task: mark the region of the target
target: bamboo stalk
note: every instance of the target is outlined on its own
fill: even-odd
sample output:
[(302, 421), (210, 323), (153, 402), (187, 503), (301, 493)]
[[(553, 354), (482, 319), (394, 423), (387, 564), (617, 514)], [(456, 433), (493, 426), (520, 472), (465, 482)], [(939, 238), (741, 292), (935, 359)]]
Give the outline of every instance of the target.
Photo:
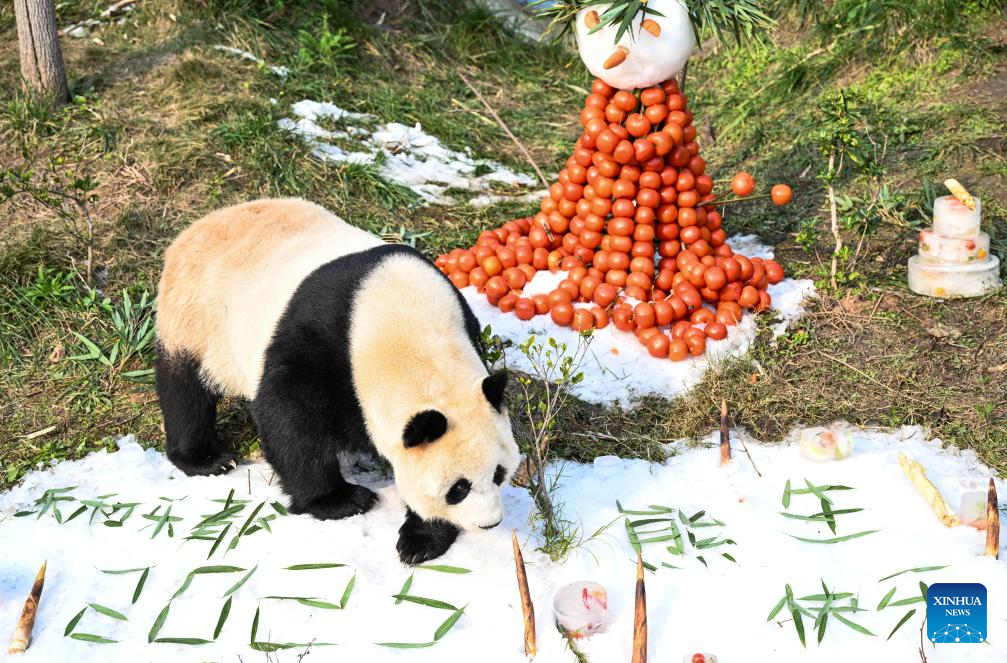
[(24, 653), (28, 647), (36, 616), (38, 605), (44, 585), (46, 566), (46, 562), (44, 562), (37, 575), (32, 586), (30, 593), (25, 602), (21, 616), (16, 627), (9, 646), (8, 653), (13, 654)]
[(722, 401), (720, 417), (720, 462), (722, 466), (728, 463), (731, 459), (730, 436), (728, 426), (727, 410), (726, 399)]
[(636, 583), (634, 625), (632, 656), (632, 663), (647, 663), (647, 619), (646, 596), (642, 556), (638, 553), (637, 576)]
[(522, 605), (524, 624), (524, 650), (526, 656), (533, 658), (536, 654), (536, 634), (534, 608), (529, 591), (524, 561), (516, 535), (516, 530), (512, 530), (512, 542), (518, 587)]
[(1000, 526), (999, 519), (998, 502), (996, 488), (992, 477), (989, 482), (987, 509), (987, 515), (986, 542), (985, 555), (999, 560), (999, 534)]

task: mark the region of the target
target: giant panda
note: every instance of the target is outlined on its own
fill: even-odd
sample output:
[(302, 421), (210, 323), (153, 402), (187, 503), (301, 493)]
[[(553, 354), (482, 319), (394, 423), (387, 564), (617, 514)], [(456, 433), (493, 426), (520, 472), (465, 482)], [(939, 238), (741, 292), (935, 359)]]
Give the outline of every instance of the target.
[(187, 475), (218, 475), (235, 467), (235, 456), (224, 451), (215, 433), (215, 407), (222, 395), (248, 398), (264, 452), (290, 499), (290, 511), (333, 520), (367, 512), (379, 500), (372, 490), (343, 480), (337, 453), (372, 448), (390, 462), (407, 514), (396, 545), (401, 560), (412, 565), (443, 555), (463, 529), (493, 528), (502, 520), (501, 486), (517, 469), (518, 455), (504, 401), (506, 372), (489, 373), (481, 358), (479, 324), (459, 292), (428, 260), (411, 247), (387, 244), (314, 204), (298, 199), (264, 199), (215, 211), (184, 230), (167, 249), (158, 293), (156, 387), (164, 419), (167, 457)]

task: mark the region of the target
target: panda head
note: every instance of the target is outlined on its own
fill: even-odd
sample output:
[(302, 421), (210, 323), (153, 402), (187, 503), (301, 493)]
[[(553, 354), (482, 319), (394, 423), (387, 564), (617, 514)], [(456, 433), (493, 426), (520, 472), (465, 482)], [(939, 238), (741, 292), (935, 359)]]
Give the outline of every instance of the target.
[(520, 460), (504, 401), (507, 372), (498, 372), (481, 379), (463, 392), (471, 395), (458, 402), (448, 403), (413, 413), (403, 429), (401, 448), (390, 459), (395, 471), (396, 483), (406, 504), (424, 520), (441, 519), (465, 530), (488, 529), (499, 524), (503, 518), (502, 487), (512, 476)]

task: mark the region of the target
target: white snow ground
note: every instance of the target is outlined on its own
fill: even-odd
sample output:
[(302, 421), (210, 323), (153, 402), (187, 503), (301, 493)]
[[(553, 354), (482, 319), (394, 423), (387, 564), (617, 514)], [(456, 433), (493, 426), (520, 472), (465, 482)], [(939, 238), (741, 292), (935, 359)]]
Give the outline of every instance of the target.
[[(627, 407), (634, 399), (647, 395), (659, 395), (668, 398), (687, 391), (700, 382), (707, 369), (729, 357), (743, 356), (748, 350), (756, 334), (755, 316), (747, 312), (740, 324), (728, 328), (728, 337), (720, 341), (708, 340), (706, 355), (677, 362), (652, 358), (632, 334), (618, 330), (612, 324), (594, 333), (580, 368), (586, 378), (571, 390), (580, 399), (593, 403), (616, 403)], [(523, 342), (533, 333), (542, 338), (551, 337), (561, 344), (567, 344), (567, 354), (574, 355), (581, 340), (579, 334), (570, 328), (557, 325), (547, 315), (537, 316), (530, 321), (521, 321), (512, 313), (504, 313), (488, 303), (485, 296), (470, 286), (461, 291), (483, 326), (490, 325), (494, 334), (517, 345)], [(803, 301), (815, 293), (813, 281), (787, 279), (769, 287), (775, 313), (782, 319), (773, 329), (777, 337), (784, 332), (789, 322), (800, 317), (804, 312)], [(727, 240), (734, 251), (752, 257), (773, 258), (773, 251), (752, 235), (742, 235)], [(541, 270), (523, 290), (528, 295), (551, 291), (565, 276), (566, 272), (552, 273)], [(531, 363), (516, 346), (506, 350), (507, 365), (531, 373)]]
[[(306, 99), (292, 105), (292, 117), (279, 120), (279, 127), (295, 134), (312, 147), (312, 154), (319, 159), (342, 163), (367, 165), (374, 164), (383, 179), (406, 187), (414, 191), (425, 204), (446, 204), (454, 202), (447, 190), (452, 189), (466, 190), (482, 194), (474, 199), (475, 206), (484, 206), (503, 199), (525, 200), (539, 182), (528, 175), (516, 173), (499, 163), (473, 158), (470, 154), (456, 151), (445, 146), (438, 138), (423, 131), (419, 123), (412, 127), (396, 122), (381, 124), (374, 115), (346, 111), (334, 104)], [(319, 123), (329, 123), (337, 126), (327, 129)], [(535, 192), (535, 197), (541, 197), (545, 192)]]
[[(888, 661), (916, 661), (923, 604), (875, 609), (888, 590), (897, 586), (892, 602), (918, 594), (918, 582), (984, 582), (989, 592), (989, 645), (926, 645), (931, 663), (1004, 661), (1007, 641), (1007, 563), (982, 556), (985, 534), (965, 526), (944, 528), (902, 473), (896, 460), (899, 450), (920, 461), (946, 498), (956, 507), (961, 491), (984, 487), (991, 473), (971, 452), (945, 448), (913, 427), (888, 432), (854, 431), (856, 451), (850, 459), (821, 465), (800, 458), (794, 432), (783, 444), (764, 445), (745, 438), (762, 478), (737, 449), (731, 465), (721, 469), (717, 448), (676, 446), (680, 453), (663, 465), (625, 459), (608, 475), (582, 464), (562, 464), (558, 502), (584, 534), (609, 526), (559, 565), (537, 552), (528, 522), (531, 504), (524, 489), (506, 487), (507, 516), (501, 528), (463, 535), (440, 563), (472, 569), (467, 576), (417, 569), (410, 593), (468, 607), (456, 626), (432, 649), (392, 650), (374, 642), (427, 642), (449, 612), (392, 600), (412, 571), (398, 562), (394, 546), (403, 511), (393, 486), (372, 476), (366, 482), (380, 491), (381, 503), (372, 513), (337, 522), (319, 522), (305, 516), (281, 516), (225, 554), (226, 541), (208, 563), (209, 542), (184, 540), (201, 516), (217, 510), (230, 489), (251, 504), (235, 519), (237, 528), (256, 503), (284, 500), (266, 463), (246, 463), (226, 477), (186, 478), (161, 455), (124, 438), (117, 453), (100, 452), (29, 474), (20, 485), (0, 496), (0, 626), (12, 630), (39, 564), (48, 559), (48, 572), (32, 644), (22, 661), (257, 661), (266, 657), (248, 647), (256, 605), (261, 609), (257, 639), (278, 642), (334, 642), (336, 647), (312, 649), (308, 661), (398, 661), (523, 661), (521, 616), (508, 532), (515, 527), (524, 545), (537, 621), (540, 662), (574, 661), (552, 624), (551, 595), (556, 587), (576, 579), (594, 580), (608, 587), (610, 618), (606, 631), (579, 643), (591, 662), (605, 663), (630, 660), (635, 562), (615, 500), (630, 510), (657, 504), (681, 509), (689, 516), (703, 509), (725, 526), (696, 529), (698, 539), (718, 534), (736, 543), (705, 551), (706, 568), (687, 542), (683, 558), (665, 552), (665, 543), (644, 544), (644, 558), (660, 570), (647, 574), (651, 662), (676, 663), (695, 651), (715, 652), (723, 663)], [(258, 569), (234, 595), (229, 617), (216, 642), (200, 646), (147, 643), (153, 621), (190, 571), (211, 563)], [(807, 619), (808, 647), (803, 650), (790, 622), (765, 619), (789, 582), (797, 597), (821, 592), (820, 579), (833, 591), (857, 594), (862, 611), (844, 615), (878, 635), (862, 635), (831, 618), (820, 646)], [(158, 637), (211, 638), (226, 592), (244, 573), (200, 575), (174, 603)], [(877, 528), (878, 533), (833, 545), (805, 543), (790, 537), (825, 538), (833, 536), (824, 524), (786, 519), (779, 515), (785, 481), (802, 488), (805, 478), (817, 484), (845, 484), (855, 490), (830, 492), (837, 508), (864, 507), (862, 512), (837, 516), (838, 536)], [(13, 517), (49, 489), (69, 487), (77, 500), (117, 492), (115, 499), (141, 503), (122, 527), (106, 527), (100, 515), (89, 527), (88, 512), (60, 526), (52, 515)], [(126, 622), (88, 611), (73, 630), (118, 640), (118, 644), (92, 644), (63, 636), (69, 620), (91, 601), (124, 613)], [(316, 597), (336, 604), (354, 572), (356, 584), (345, 610), (326, 610), (262, 597), (275, 595)], [(140, 516), (165, 501), (173, 497), (174, 539), (164, 530), (152, 541), (152, 523)], [(136, 604), (130, 603), (138, 575), (105, 575), (98, 570), (150, 567), (150, 575)], [(794, 494), (789, 512), (808, 515), (819, 511), (816, 497)], [(286, 565), (340, 561), (346, 568), (287, 572)], [(878, 580), (906, 568), (950, 565), (942, 570)], [(890, 629), (914, 606), (918, 612), (887, 642)], [(272, 660), (295, 661), (303, 649), (277, 652)], [(60, 502), (64, 519), (77, 508), (77, 501)], [(736, 564), (719, 555), (729, 551)]]

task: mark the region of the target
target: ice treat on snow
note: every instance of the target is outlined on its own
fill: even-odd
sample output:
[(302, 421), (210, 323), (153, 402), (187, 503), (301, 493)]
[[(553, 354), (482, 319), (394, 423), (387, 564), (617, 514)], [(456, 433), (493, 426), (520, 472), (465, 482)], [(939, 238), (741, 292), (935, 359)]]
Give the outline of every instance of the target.
[(577, 581), (560, 587), (554, 595), (553, 604), (557, 624), (569, 635), (576, 638), (587, 638), (603, 628), (607, 614), (607, 592), (602, 585), (589, 581)]
[(980, 530), (986, 529), (987, 523), (987, 491), (983, 490), (976, 490), (963, 493), (960, 501), (959, 516), (962, 523)]
[(800, 436), (800, 450), (801, 456), (807, 459), (822, 462), (833, 460), (842, 460), (852, 454), (854, 444), (852, 434), (848, 431), (836, 431), (821, 427), (802, 429)]
[(717, 663), (718, 659), (715, 655), (707, 653), (696, 653), (691, 655), (687, 654), (682, 658), (682, 663)]
[(619, 23), (598, 27), (610, 5), (603, 4), (586, 6), (576, 15), (575, 28), (580, 57), (591, 73), (617, 89), (646, 88), (670, 79), (679, 73), (693, 51), (696, 42), (687, 10), (679, 0), (650, 0), (646, 5), (647, 12), (641, 11), (636, 13), (629, 28), (616, 40), (619, 29)]

